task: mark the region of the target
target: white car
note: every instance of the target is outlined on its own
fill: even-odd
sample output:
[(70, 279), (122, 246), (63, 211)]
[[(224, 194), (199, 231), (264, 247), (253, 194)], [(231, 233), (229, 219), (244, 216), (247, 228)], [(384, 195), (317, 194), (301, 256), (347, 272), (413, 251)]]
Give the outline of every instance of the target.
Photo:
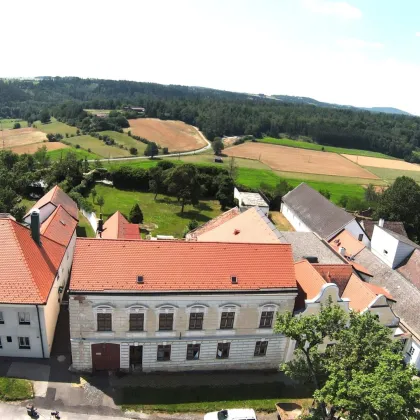
[(257, 420), (257, 418), (254, 409), (231, 409), (227, 410), (224, 410), (212, 412), (205, 414), (204, 420)]

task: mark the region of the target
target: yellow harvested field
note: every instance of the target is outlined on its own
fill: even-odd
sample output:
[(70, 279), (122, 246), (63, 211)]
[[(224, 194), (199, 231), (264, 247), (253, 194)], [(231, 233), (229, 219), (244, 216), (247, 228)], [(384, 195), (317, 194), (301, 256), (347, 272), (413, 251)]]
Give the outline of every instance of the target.
[(46, 134), (34, 128), (20, 128), (22, 129), (8, 130), (2, 131), (0, 134), (0, 147), (3, 148), (12, 149), (12, 150), (16, 147), (24, 145), (28, 145), (37, 143), (41, 143), (47, 140)]
[(326, 152), (268, 144), (247, 142), (224, 150), (225, 155), (259, 160), (274, 170), (292, 172), (331, 175), (346, 177), (351, 177), (371, 179), (379, 179), (378, 177), (367, 170), (354, 163), (338, 154)]
[(168, 148), (170, 152), (177, 152), (197, 150), (207, 145), (207, 144), (202, 135), (196, 128), (181, 121), (164, 120), (149, 118), (129, 119), (131, 134), (145, 138), (158, 144), (159, 146)]
[(18, 154), (22, 154), (26, 153), (30, 154), (35, 153), (38, 149), (39, 148), (45, 146), (47, 149), (47, 151), (56, 150), (67, 148), (70, 147), (60, 142), (46, 142), (44, 143), (37, 143), (26, 145), (18, 146), (11, 148), (12, 151)]
[(409, 163), (402, 160), (386, 159), (371, 157), (362, 156), (356, 155), (351, 155), (343, 154), (344, 157), (362, 166), (367, 166), (372, 167), (393, 169), (413, 171), (420, 171), (420, 165)]

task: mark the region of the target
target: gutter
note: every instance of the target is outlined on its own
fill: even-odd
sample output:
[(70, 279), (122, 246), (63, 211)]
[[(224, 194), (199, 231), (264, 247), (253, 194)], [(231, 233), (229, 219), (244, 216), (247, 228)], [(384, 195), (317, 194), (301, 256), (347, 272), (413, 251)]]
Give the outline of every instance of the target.
[(44, 348), (43, 337), (42, 332), (40, 319), (39, 312), (39, 306), (37, 305), (35, 305), (37, 310), (38, 322), (39, 329), (41, 342), (42, 353), (42, 357), (45, 358)]

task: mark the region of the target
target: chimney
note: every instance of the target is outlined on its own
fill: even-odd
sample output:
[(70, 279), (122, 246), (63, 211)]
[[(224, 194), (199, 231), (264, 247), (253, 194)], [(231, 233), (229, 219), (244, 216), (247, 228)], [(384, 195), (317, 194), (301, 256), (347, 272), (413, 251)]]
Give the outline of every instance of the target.
[(97, 223), (97, 233), (98, 231), (100, 238), (102, 235), (102, 233), (104, 229), (103, 228), (103, 217), (101, 212), (98, 220)]
[(379, 227), (384, 227), (384, 222), (386, 221), (382, 218), (380, 218), (378, 224)]
[(40, 213), (38, 209), (34, 209), (31, 213), (31, 221), (30, 225), (31, 231), (31, 235), (34, 241), (39, 245), (41, 245), (40, 234)]
[(346, 248), (344, 247), (340, 247), (339, 250), (340, 255), (345, 256), (346, 254)]

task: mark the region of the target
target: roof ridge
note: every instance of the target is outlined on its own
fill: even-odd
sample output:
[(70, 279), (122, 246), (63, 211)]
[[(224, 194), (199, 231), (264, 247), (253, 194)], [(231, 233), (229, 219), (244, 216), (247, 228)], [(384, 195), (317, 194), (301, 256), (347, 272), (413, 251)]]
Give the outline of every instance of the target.
[(56, 196), (58, 190), (61, 189), (58, 185), (57, 183), (53, 188), (53, 193), (50, 201), (52, 202), (53, 200)]

